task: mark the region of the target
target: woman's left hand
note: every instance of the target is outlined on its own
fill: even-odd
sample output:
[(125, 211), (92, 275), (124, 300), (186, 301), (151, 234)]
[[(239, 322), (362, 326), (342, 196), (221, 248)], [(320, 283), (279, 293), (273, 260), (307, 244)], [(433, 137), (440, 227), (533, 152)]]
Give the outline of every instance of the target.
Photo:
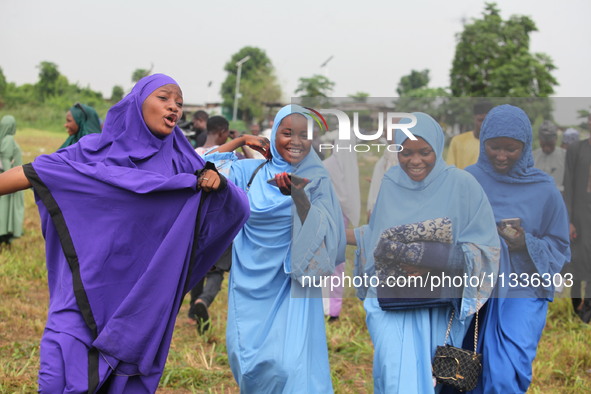
[(510, 251), (516, 251), (526, 249), (525, 230), (520, 226), (511, 226), (512, 233), (510, 236), (506, 232), (499, 228), (499, 233), (506, 242)]
[(197, 183), (198, 188), (206, 192), (216, 191), (220, 187), (220, 183), (221, 183), (219, 174), (212, 170), (208, 169), (199, 176)]

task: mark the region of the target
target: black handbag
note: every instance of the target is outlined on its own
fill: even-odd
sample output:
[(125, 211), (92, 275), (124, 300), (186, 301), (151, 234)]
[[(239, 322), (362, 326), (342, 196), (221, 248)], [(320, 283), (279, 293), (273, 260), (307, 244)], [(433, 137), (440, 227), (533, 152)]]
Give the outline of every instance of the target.
[(461, 392), (473, 390), (477, 386), (479, 377), (482, 371), (482, 355), (476, 352), (478, 336), (478, 312), (476, 312), (475, 321), (474, 346), (474, 351), (459, 348), (446, 344), (448, 340), (455, 311), (453, 309), (448, 326), (445, 341), (443, 346), (437, 346), (434, 358), (432, 364), (432, 373), (437, 382), (446, 385), (450, 386)]

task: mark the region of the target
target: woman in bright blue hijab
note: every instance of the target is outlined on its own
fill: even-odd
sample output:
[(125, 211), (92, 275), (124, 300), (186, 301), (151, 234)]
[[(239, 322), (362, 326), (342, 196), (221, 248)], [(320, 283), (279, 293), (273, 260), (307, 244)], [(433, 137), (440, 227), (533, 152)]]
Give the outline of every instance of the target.
[[(482, 381), (474, 392), (493, 393), (513, 393), (526, 392), (532, 380), (532, 365), (546, 319), (548, 303), (553, 297), (555, 283), (564, 264), (570, 260), (569, 237), (569, 224), (565, 204), (551, 177), (533, 166), (531, 124), (525, 112), (516, 106), (502, 105), (490, 111), (483, 124), (480, 136), (480, 155), (477, 163), (466, 168), (478, 181), (485, 191), (492, 206), (502, 239), (502, 252), (500, 273), (504, 278), (495, 290), (495, 296), (488, 301), (479, 346), (483, 355), (483, 366)], [(520, 224), (512, 225), (508, 232), (502, 223), (503, 219), (519, 218)]]
[[(407, 279), (412, 275), (425, 279), (431, 275), (455, 272), (459, 276), (490, 278), (498, 269), (499, 245), (492, 210), (482, 189), (469, 174), (445, 163), (442, 156), (444, 145), (444, 133), (438, 123), (426, 113), (414, 113), (417, 123), (408, 130), (418, 139), (412, 140), (400, 130), (396, 131), (395, 142), (404, 146), (398, 156), (400, 164), (389, 169), (385, 174), (369, 224), (356, 229), (354, 233), (357, 246), (356, 274), (372, 276), (385, 274)], [(364, 301), (366, 321), (374, 347), (373, 377), (375, 393), (432, 393), (441, 390), (441, 385), (434, 386), (431, 367), (436, 347), (444, 344), (448, 322), (452, 322), (448, 344), (460, 346), (472, 317), (493, 290), (489, 280), (458, 288), (456, 299), (443, 298), (439, 288), (432, 293), (415, 294), (415, 298), (409, 299), (405, 289), (397, 298), (384, 298), (380, 294), (382, 287), (358, 288), (358, 294)], [(410, 252), (403, 258), (400, 253), (394, 257), (382, 256), (385, 248), (389, 252)], [(379, 265), (383, 263), (397, 267), (393, 272)], [(412, 238), (429, 242), (412, 242), (404, 238), (410, 234)], [(348, 241), (353, 242), (349, 232)], [(422, 237), (430, 232), (430, 237)]]
[[(315, 277), (328, 276), (334, 271), (335, 261), (343, 261), (346, 242), (339, 201), (332, 188), (329, 176), (307, 138), (308, 110), (296, 105), (289, 105), (282, 108), (275, 118), (270, 144), (272, 160), (241, 160), (233, 163), (229, 177), (238, 186), (247, 190), (251, 211), (250, 219), (234, 240), (232, 269), (230, 277), (227, 334), (227, 344), (230, 366), (242, 393), (278, 393), (282, 392), (331, 393), (332, 389), (325, 330), (321, 288), (311, 286), (303, 276)], [(290, 190), (286, 174), (290, 172), (307, 179), (310, 183), (293, 183)], [(272, 178), (276, 179), (281, 188), (266, 182)], [(217, 160), (214, 154), (205, 157), (209, 160)]]

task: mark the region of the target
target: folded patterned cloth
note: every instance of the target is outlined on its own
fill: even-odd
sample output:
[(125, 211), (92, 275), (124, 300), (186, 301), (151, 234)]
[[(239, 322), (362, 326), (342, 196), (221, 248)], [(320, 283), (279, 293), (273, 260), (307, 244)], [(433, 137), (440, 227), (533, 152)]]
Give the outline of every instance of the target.
[(375, 250), (374, 255), (377, 269), (388, 270), (397, 270), (404, 266), (419, 266), (429, 268), (433, 268), (442, 270), (446, 268), (451, 268), (448, 258), (453, 247), (451, 244), (438, 242), (413, 242), (406, 244), (401, 242), (381, 240)]
[(443, 217), (410, 224), (395, 226), (385, 230), (381, 235), (374, 252), (376, 270), (378, 274), (404, 274), (400, 270), (403, 265), (422, 266), (434, 268), (446, 268), (448, 264), (448, 258), (453, 238), (452, 223), (449, 218)]
[(385, 240), (396, 241), (406, 243), (421, 241), (429, 241), (447, 243), (452, 243), (453, 239), (452, 222), (450, 218), (446, 217), (431, 219), (420, 222), (395, 226), (385, 230), (380, 237), (380, 241)]
[[(423, 287), (420, 280), (427, 280), (430, 275), (441, 275), (445, 272), (449, 275), (455, 275), (463, 270), (463, 255), (453, 243), (453, 231), (451, 219), (443, 217), (419, 222), (391, 227), (383, 232), (374, 251), (376, 273), (381, 281), (378, 290), (378, 296), (381, 307), (386, 310), (393, 310), (449, 304), (461, 289), (446, 289), (442, 287), (433, 288), (427, 283)], [(392, 279), (399, 279), (394, 286)]]

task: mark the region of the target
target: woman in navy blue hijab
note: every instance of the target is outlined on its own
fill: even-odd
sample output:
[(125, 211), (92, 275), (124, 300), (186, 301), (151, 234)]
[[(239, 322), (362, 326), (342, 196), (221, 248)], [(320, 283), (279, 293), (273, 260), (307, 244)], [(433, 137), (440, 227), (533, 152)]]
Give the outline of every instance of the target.
[[(532, 380), (532, 365), (540, 337), (545, 324), (548, 302), (552, 300), (555, 282), (562, 280), (559, 274), (563, 266), (570, 258), (568, 216), (563, 200), (551, 177), (534, 167), (531, 149), (532, 137), (532, 127), (526, 113), (519, 108), (509, 105), (501, 105), (490, 111), (483, 124), (480, 136), (480, 155), (477, 163), (466, 168), (481, 184), (491, 204), (502, 240), (502, 248), (500, 274), (494, 298), (488, 300), (485, 320), (481, 329), (479, 346), (483, 355), (483, 367), (482, 380), (475, 391), (486, 393), (513, 393), (526, 392)], [(506, 219), (516, 219), (509, 228), (503, 224)]]
[(177, 125), (182, 113), (182, 93), (176, 82), (166, 75), (158, 74), (141, 79), (126, 97), (108, 111), (102, 134), (90, 134), (75, 144), (50, 155), (39, 156), (35, 161), (0, 175), (0, 195), (33, 186), (45, 239), (50, 299), (47, 324), (41, 341), (40, 356), (39, 391), (48, 393), (77, 392), (142, 393), (155, 392), (164, 368), (176, 317), (185, 293), (201, 279), (227, 247), (248, 217), (248, 203), (245, 194), (203, 162), (193, 149)]

